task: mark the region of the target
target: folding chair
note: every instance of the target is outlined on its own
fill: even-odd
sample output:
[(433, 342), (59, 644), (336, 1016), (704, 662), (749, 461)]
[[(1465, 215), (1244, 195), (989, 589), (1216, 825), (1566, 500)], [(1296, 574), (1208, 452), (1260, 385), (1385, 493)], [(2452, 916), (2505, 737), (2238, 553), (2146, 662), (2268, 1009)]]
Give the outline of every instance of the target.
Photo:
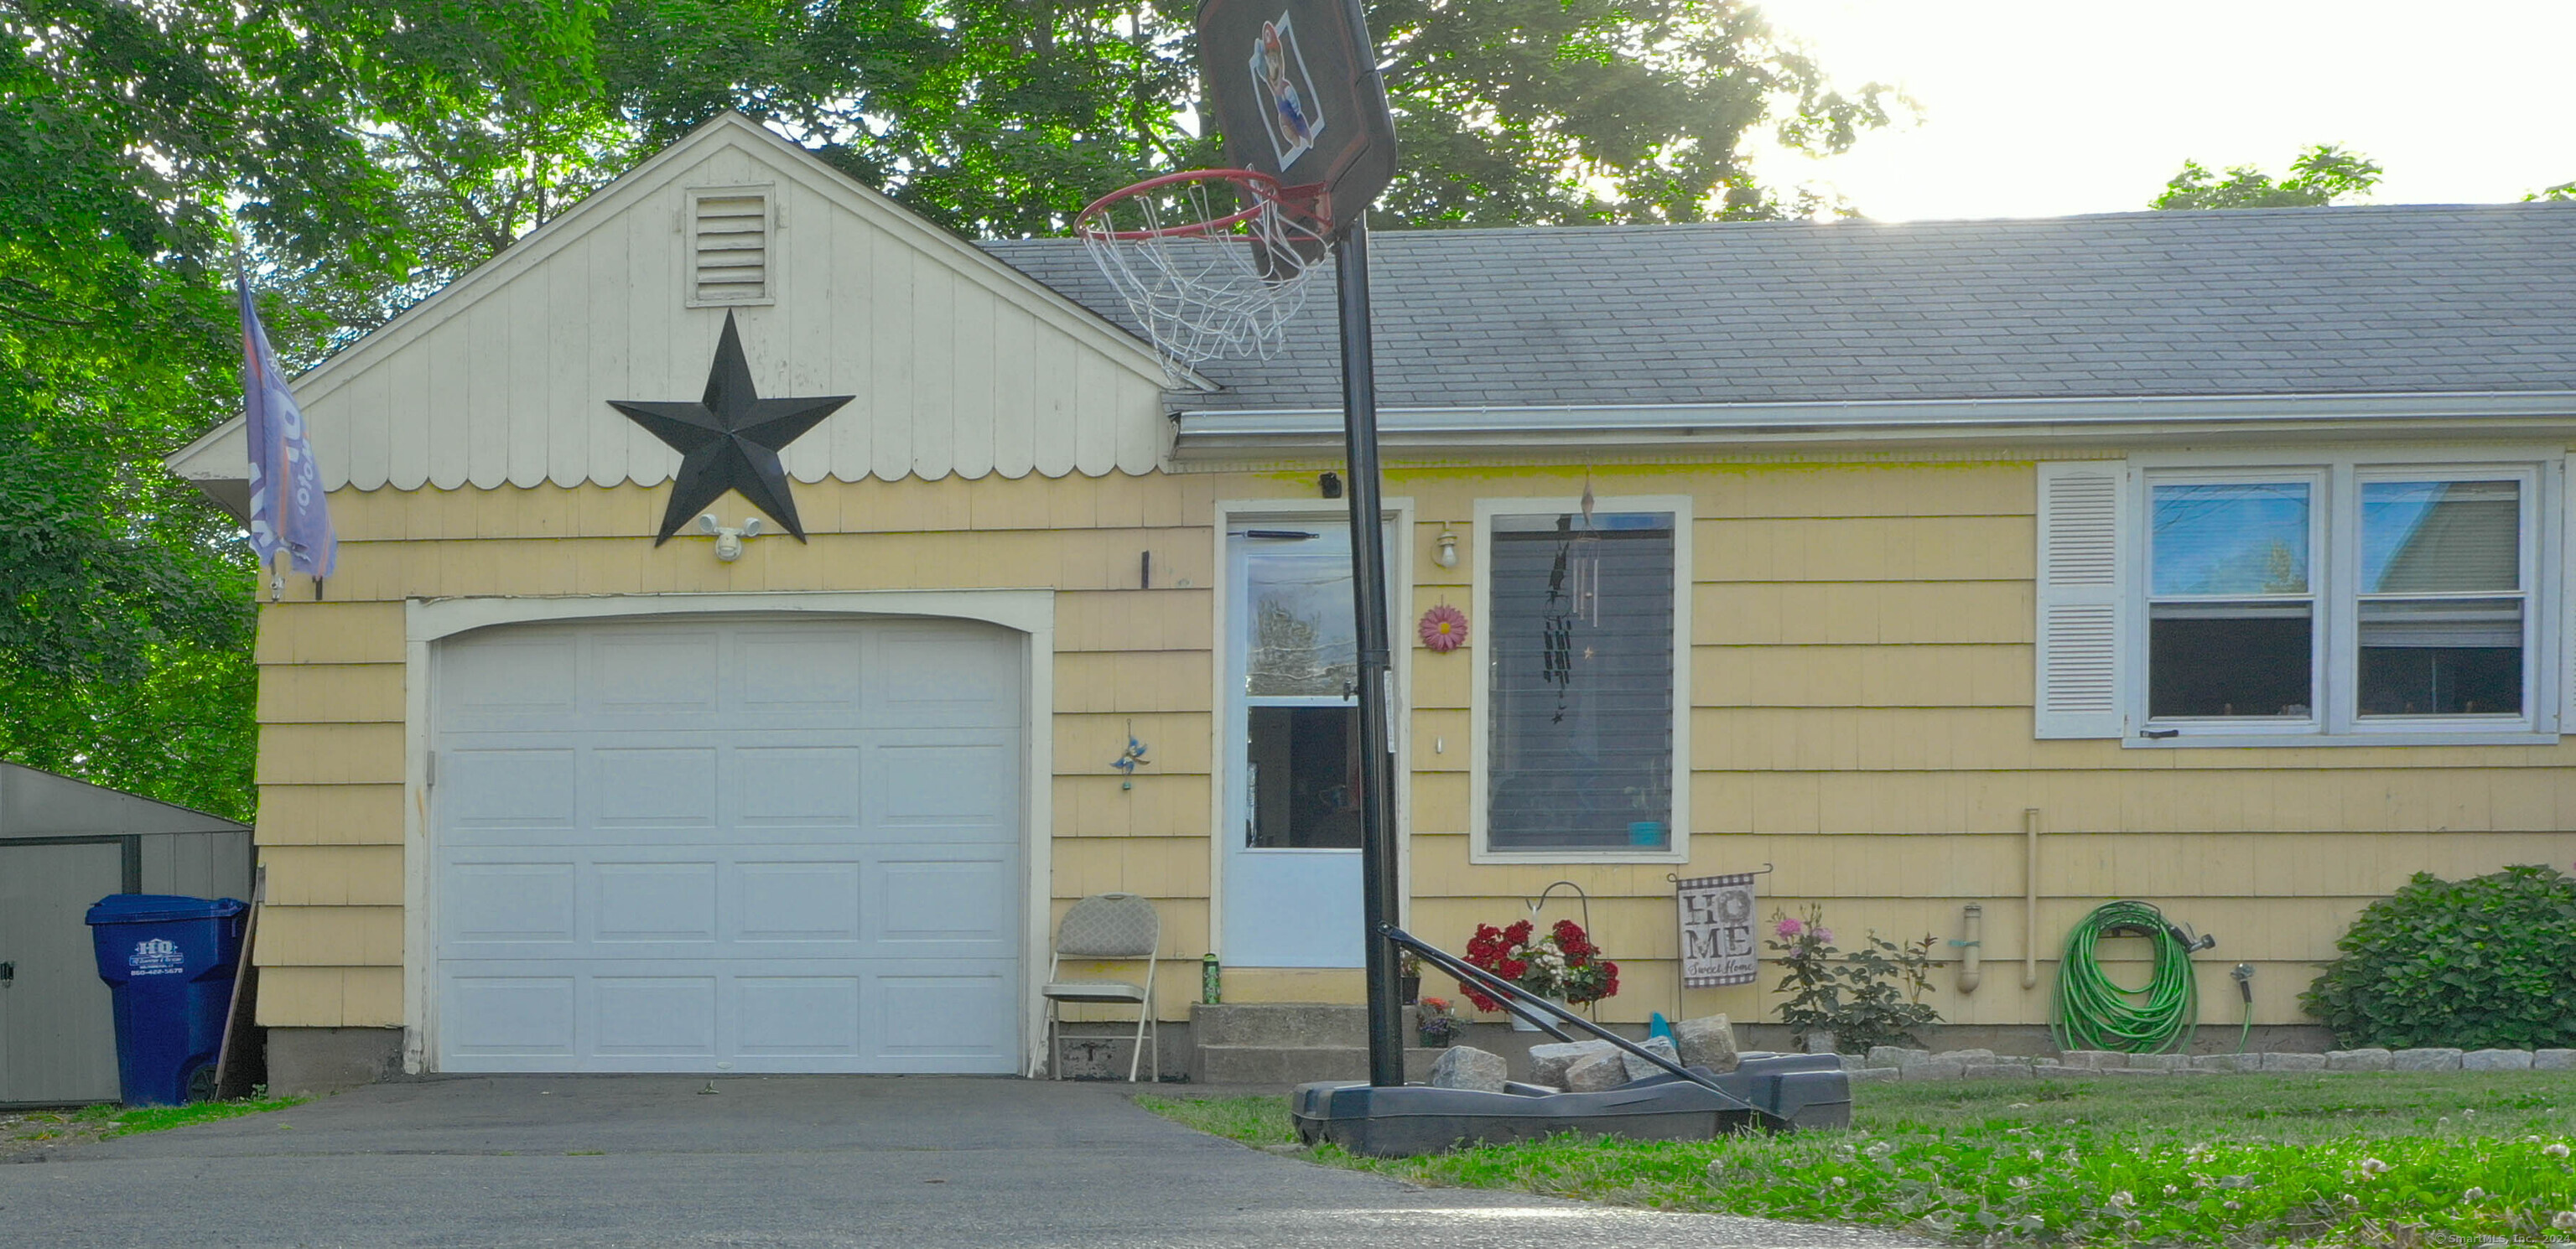
[[(1059, 1028), (1061, 1003), (1134, 1004), (1138, 1010), (1135, 1054), (1131, 1058), (1129, 1082), (1135, 1082), (1150, 1028), (1156, 1058), (1154, 1073), (1159, 1081), (1159, 1026), (1153, 1006), (1154, 973), (1159, 959), (1159, 917), (1150, 900), (1131, 893), (1104, 893), (1083, 898), (1070, 909), (1059, 925), (1046, 985), (1048, 1062), (1052, 1078), (1061, 1079)], [(1104, 980), (1060, 981), (1061, 964), (1067, 959), (1145, 959), (1148, 965), (1143, 984)]]

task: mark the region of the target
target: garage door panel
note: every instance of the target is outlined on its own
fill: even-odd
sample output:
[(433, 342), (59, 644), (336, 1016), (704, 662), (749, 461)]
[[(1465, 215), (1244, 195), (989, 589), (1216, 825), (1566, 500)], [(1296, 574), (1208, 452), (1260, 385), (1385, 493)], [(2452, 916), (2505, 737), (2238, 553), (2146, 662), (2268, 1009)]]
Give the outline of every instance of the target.
[(587, 823), (592, 829), (714, 829), (719, 823), (718, 799), (721, 792), (718, 749), (710, 746), (694, 748), (605, 747), (585, 752), (586, 791), (591, 801), (592, 816)]
[(941, 829), (957, 840), (1016, 840), (1015, 791), (990, 785), (984, 778), (1007, 774), (1011, 750), (998, 740), (963, 743), (883, 744), (870, 751), (868, 774), (874, 798), (867, 813), (871, 824), (891, 829)]
[(441, 995), (443, 1047), (450, 1056), (472, 1059), (539, 1059), (559, 1066), (577, 1055), (575, 1027), (578, 978), (568, 975), (484, 975), (452, 968)]
[(867, 727), (1012, 727), (1018, 723), (1023, 675), (1017, 643), (987, 637), (961, 638), (951, 631), (900, 626), (878, 632), (872, 683), (865, 702)]
[(557, 634), (496, 638), (453, 652), (444, 668), (442, 711), (447, 723), (460, 729), (505, 730), (540, 719), (556, 722), (575, 712), (579, 701), (579, 642), (575, 637)]
[(751, 1057), (827, 1057), (853, 1062), (863, 1056), (861, 1029), (861, 975), (747, 976), (737, 979), (738, 1052)]
[(667, 943), (714, 943), (718, 937), (718, 864), (711, 861), (692, 862), (603, 862), (595, 865), (595, 940), (603, 944), (648, 942)]
[(738, 782), (739, 808), (734, 822), (745, 827), (809, 826), (855, 826), (862, 822), (861, 786), (864, 748), (855, 744), (847, 746), (740, 746), (732, 751)]
[(724, 637), (714, 629), (677, 629), (658, 625), (649, 629), (606, 633), (593, 637), (590, 657), (592, 668), (585, 683), (585, 706), (616, 718), (642, 714), (712, 716), (718, 709), (720, 675), (716, 661)]
[(718, 1055), (718, 978), (712, 975), (694, 976), (597, 975), (587, 981), (597, 1034), (588, 1048), (591, 1053), (614, 1056), (712, 1059)]
[(843, 629), (820, 634), (799, 633), (738, 636), (732, 653), (741, 675), (737, 694), (727, 709), (755, 720), (771, 717), (814, 717), (849, 724), (848, 709), (862, 704), (866, 690), (866, 645), (860, 632)]
[(440, 821), (443, 828), (468, 835), (479, 830), (568, 830), (578, 826), (578, 752), (560, 748), (443, 749), (439, 756)]
[(846, 944), (854, 947), (861, 938), (861, 865), (858, 861), (828, 862), (810, 861), (748, 861), (738, 864), (734, 897), (738, 898), (736, 939), (746, 943)]
[(1017, 936), (1017, 925), (1009, 922), (1018, 888), (1011, 863), (999, 855), (982, 859), (907, 859), (889, 855), (878, 859), (873, 875), (877, 885), (869, 918), (870, 954), (899, 958), (944, 957), (1008, 957)]
[(580, 938), (577, 924), (580, 866), (568, 860), (503, 862), (466, 860), (451, 863), (441, 879), (443, 945), (471, 948), (480, 957), (562, 957)]
[[(466, 638), (441, 655), (433, 746), (440, 754), (432, 807), (439, 937), (439, 1066), (447, 1070), (1011, 1072), (1019, 1064), (1023, 877), (1019, 639), (975, 626), (756, 621), (701, 625), (542, 626)], [(574, 675), (529, 705), (556, 710), (522, 715), (509, 695), (458, 686), (533, 679), (539, 656)], [(486, 644), (526, 653), (479, 663)], [(551, 646), (520, 646), (522, 633), (545, 633)]]
[(881, 973), (870, 978), (864, 1014), (871, 1033), (870, 1057), (892, 1069), (923, 1071), (976, 1070), (997, 1059), (1012, 1058), (999, 1044), (1014, 1034), (1007, 974), (1000, 963)]

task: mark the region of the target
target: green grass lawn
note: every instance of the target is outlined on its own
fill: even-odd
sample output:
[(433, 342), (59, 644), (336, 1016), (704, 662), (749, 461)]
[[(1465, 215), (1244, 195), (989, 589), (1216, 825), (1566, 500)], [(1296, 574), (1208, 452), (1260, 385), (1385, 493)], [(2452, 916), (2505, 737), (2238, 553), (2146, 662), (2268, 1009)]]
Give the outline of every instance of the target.
[[(2325, 1243), (2391, 1247), (2537, 1245), (2576, 1249), (2576, 1073), (2500, 1073), (2484, 1075), (2251, 1075), (1868, 1085), (1856, 1089), (1853, 1129), (1680, 1144), (1572, 1137), (1403, 1160), (1362, 1159), (1330, 1146), (1311, 1151), (1314, 1160), (1436, 1185), (1502, 1188), (1646, 1207), (1860, 1223), (1977, 1241), (2025, 1239), (2050, 1243), (2239, 1245)], [(1284, 1098), (1189, 1099), (1144, 1096), (1145, 1107), (1203, 1130), (1261, 1146), (1294, 1144)]]
[(19, 1112), (0, 1118), (0, 1155), (48, 1144), (65, 1145), (157, 1131), (288, 1108), (310, 1100), (298, 1097), (272, 1098), (261, 1097), (167, 1107), (127, 1108), (112, 1104), (96, 1104), (76, 1110)]

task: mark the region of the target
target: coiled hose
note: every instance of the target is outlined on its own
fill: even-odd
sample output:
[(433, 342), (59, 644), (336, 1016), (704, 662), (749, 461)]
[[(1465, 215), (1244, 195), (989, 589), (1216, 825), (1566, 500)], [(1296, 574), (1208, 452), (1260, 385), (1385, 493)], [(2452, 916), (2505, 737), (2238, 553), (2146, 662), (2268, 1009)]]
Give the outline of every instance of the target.
[[(2115, 901), (2096, 908), (2074, 927), (2067, 940), (2057, 976), (2052, 1033), (2060, 1050), (2100, 1050), (2139, 1053), (2179, 1052), (2189, 1048), (2198, 1017), (2197, 991), (2191, 957), (2194, 945), (2153, 905), (2134, 901)], [(2133, 990), (2114, 983), (2097, 960), (2094, 947), (2101, 936), (2144, 934), (2154, 948), (2152, 976), (2146, 988)]]

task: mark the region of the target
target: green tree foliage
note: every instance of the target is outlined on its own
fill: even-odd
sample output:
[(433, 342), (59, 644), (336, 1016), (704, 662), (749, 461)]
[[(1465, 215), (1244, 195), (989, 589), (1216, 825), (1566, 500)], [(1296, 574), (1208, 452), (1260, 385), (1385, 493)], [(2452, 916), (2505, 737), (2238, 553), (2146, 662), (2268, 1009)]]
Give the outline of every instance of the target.
[[(0, 0), (0, 407), (0, 733), (0, 756), (242, 817), (251, 813), (251, 567), (234, 522), (160, 468), (159, 458), (238, 410), (239, 349), (228, 283), (233, 219), (249, 226), (254, 259), (291, 290), (301, 281), (317, 298), (279, 322), (290, 345), (300, 325), (311, 349), (391, 311), (381, 292), (407, 276), (479, 260), (422, 227), (426, 159), (493, 145), (454, 103), (472, 100), (488, 121), (513, 99), (475, 94), (495, 78), (536, 79), (527, 62), (586, 47), (587, 31), (567, 43), (554, 6), (442, 3), (318, 3), (284, 7), (98, 0)], [(444, 128), (409, 161), (388, 154), (422, 120)], [(333, 309), (332, 292), (366, 292), (372, 307)]]
[(2563, 201), (2576, 201), (2576, 180), (2546, 187), (2525, 196), (2523, 202)]
[(2222, 178), (2196, 162), (2187, 161), (2150, 207), (2158, 210), (2307, 207), (2327, 205), (2346, 198), (2367, 194), (2379, 181), (2384, 171), (2374, 161), (2331, 144), (2320, 144), (2303, 152), (2291, 163), (2289, 175), (2277, 180), (2254, 166), (2230, 167)]
[(2576, 1045), (2576, 879), (2545, 866), (2522, 865), (2455, 883), (2421, 872), (2394, 894), (2368, 906), (2336, 946), (2341, 954), (2301, 997), (2304, 1008), (2331, 1028), (2341, 1046), (2546, 1048)]

